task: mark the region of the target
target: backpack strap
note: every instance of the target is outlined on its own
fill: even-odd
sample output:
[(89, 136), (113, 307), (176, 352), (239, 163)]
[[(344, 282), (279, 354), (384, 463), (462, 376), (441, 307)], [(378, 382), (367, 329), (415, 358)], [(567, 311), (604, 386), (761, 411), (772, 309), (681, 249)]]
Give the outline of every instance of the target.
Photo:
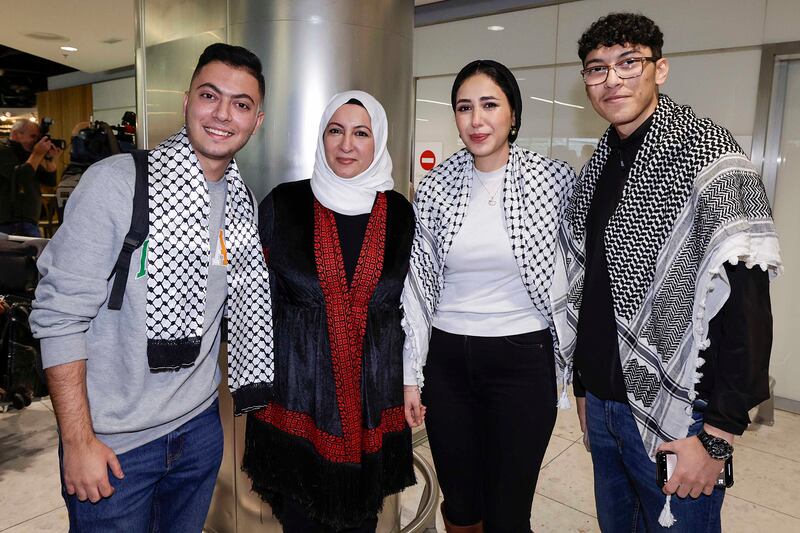
[(148, 160), (149, 150), (136, 150), (131, 153), (135, 162), (136, 173), (131, 224), (114, 267), (108, 279), (115, 278), (107, 307), (112, 310), (120, 310), (124, 298), (132, 253), (143, 244), (149, 233), (148, 167)]

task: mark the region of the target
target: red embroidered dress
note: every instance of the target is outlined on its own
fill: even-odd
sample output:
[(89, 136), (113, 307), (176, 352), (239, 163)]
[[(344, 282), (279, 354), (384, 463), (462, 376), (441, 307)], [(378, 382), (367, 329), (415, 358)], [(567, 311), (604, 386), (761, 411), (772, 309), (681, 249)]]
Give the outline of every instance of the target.
[(379, 193), (371, 212), (352, 279), (348, 285), (335, 215), (314, 199), (308, 180), (280, 185), (261, 203), (259, 224), (271, 278), (276, 374), (273, 399), (266, 408), (249, 416), (243, 466), (253, 480), (253, 489), (271, 504), (276, 515), (280, 516), (284, 498), (292, 498), (308, 509), (311, 517), (338, 529), (356, 526), (379, 510), (384, 497), (414, 483), (411, 456), (410, 432), (403, 417), (402, 369), (403, 334), (401, 326), (400, 296), (407, 268), (413, 231), (413, 213), (407, 201), (396, 192)]

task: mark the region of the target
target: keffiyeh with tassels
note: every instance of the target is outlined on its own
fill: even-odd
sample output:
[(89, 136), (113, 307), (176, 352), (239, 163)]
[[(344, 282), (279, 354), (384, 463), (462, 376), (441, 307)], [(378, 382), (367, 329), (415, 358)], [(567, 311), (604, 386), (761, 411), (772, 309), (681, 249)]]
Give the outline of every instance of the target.
[[(148, 160), (149, 223), (146, 320), (148, 361), (152, 370), (173, 370), (193, 365), (199, 352), (203, 324), (210, 256), (209, 218), (210, 214), (209, 194), (204, 175), (184, 128), (151, 151)], [(225, 172), (227, 187), (224, 230), (228, 261), (228, 383), (234, 398), (236, 414), (266, 405), (273, 378), (273, 370), (270, 287), (254, 216), (254, 204), (235, 163), (232, 159)]]
[[(431, 171), (422, 181), (415, 197), (416, 230), (412, 248), (409, 274), (406, 279), (402, 299), (404, 314), (403, 326), (406, 336), (404, 351), (405, 383), (423, 385), (423, 370), (427, 354), (432, 322), (444, 283), (444, 268), (446, 257), (466, 215), (472, 188), (473, 156), (467, 149), (461, 149)], [(551, 306), (554, 296), (552, 282), (557, 271), (564, 271), (563, 260), (558, 257), (557, 236), (575, 176), (568, 164), (539, 155), (512, 144), (506, 169), (503, 190), (503, 206), (507, 229), (523, 283), (536, 310), (550, 322), (559, 374), (565, 370), (566, 362), (559, 354), (557, 334), (553, 324)]]
[[(723, 263), (745, 261), (748, 267), (756, 266), (769, 271), (771, 279), (782, 270), (777, 237), (768, 200), (759, 175), (728, 131), (709, 120), (697, 118), (688, 106), (680, 106), (665, 95), (661, 95), (649, 130), (633, 164), (619, 204), (605, 230), (606, 251), (619, 341), (620, 357), (629, 403), (647, 451), (653, 458), (660, 443), (686, 437), (690, 425), (695, 383), (700, 379), (704, 361), (698, 353), (709, 346), (708, 327), (710, 319), (721, 309), (730, 291)], [(609, 155), (607, 131), (581, 174), (572, 197), (561, 241), (566, 253), (568, 296), (556, 302), (555, 317), (562, 331), (562, 349), (571, 367), (581, 301), (585, 261), (585, 224), (595, 186)]]

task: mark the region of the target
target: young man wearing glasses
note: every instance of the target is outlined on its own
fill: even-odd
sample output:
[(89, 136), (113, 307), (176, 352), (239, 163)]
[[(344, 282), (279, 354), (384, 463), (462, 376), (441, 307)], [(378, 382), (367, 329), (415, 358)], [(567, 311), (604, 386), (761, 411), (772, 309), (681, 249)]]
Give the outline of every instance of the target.
[[(772, 328), (768, 283), (782, 268), (769, 204), (759, 175), (728, 131), (659, 93), (669, 74), (668, 61), (660, 56), (664, 37), (653, 21), (642, 15), (619, 13), (598, 19), (580, 38), (579, 49), (587, 95), (597, 113), (611, 123), (577, 182), (563, 234), (569, 273), (569, 295), (555, 310), (569, 330), (561, 345), (573, 363), (578, 412), (585, 443), (592, 455), (598, 518), (602, 531), (719, 531), (724, 488), (714, 488), (725, 460), (733, 454), (732, 440), (748, 426), (748, 410), (769, 397), (768, 370)], [(655, 455), (660, 450), (675, 453), (678, 463), (662, 491), (656, 480)]]

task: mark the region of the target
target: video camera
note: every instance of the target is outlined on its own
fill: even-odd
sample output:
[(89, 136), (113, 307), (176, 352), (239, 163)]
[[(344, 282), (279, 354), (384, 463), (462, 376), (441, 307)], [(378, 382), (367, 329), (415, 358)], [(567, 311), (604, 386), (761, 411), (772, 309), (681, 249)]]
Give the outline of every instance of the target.
[[(49, 117), (45, 117), (41, 120), (40, 127), (40, 131), (41, 137), (48, 135), (49, 137), (49, 131), (52, 125), (55, 121)], [(67, 144), (66, 140), (62, 139), (58, 139), (50, 137), (50, 142), (62, 150), (66, 149)]]

